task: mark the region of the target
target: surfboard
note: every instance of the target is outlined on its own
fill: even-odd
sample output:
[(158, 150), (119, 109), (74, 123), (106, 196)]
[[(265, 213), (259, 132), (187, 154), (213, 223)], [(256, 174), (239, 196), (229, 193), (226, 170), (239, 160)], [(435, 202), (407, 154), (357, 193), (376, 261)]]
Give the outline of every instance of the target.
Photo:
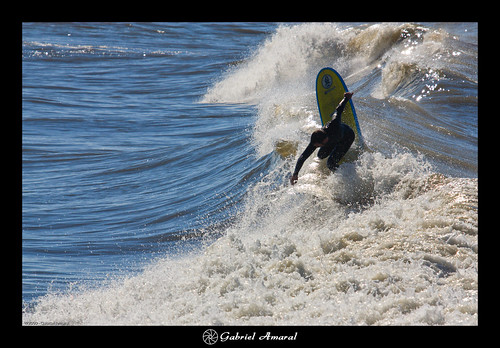
[[(317, 76), (316, 83), (316, 92), (317, 102), (322, 124), (323, 126), (332, 120), (332, 116), (343, 97), (344, 93), (348, 91), (347, 86), (338, 72), (330, 67), (322, 68)], [(365, 145), (362, 135), (352, 99), (350, 99), (341, 116), (342, 122), (351, 127), (355, 134), (355, 140), (351, 148), (356, 144), (359, 149), (363, 149)], [(349, 154), (350, 150), (339, 163), (345, 162)]]

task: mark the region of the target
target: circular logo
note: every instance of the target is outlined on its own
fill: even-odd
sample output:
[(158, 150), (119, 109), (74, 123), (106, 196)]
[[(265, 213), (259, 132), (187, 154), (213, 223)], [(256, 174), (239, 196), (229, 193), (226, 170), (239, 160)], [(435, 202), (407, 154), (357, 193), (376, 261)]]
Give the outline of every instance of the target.
[(329, 89), (332, 85), (333, 81), (332, 77), (328, 74), (325, 74), (322, 78), (322, 85), (325, 89)]
[(216, 331), (212, 329), (207, 329), (203, 334), (203, 340), (207, 345), (211, 345), (215, 344), (218, 340), (218, 335)]

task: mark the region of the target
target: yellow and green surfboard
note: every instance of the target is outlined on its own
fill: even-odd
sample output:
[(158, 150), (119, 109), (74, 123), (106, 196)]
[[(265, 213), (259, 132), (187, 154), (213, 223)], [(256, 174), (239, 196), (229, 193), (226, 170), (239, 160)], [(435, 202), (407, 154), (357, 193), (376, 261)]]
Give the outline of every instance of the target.
[[(344, 93), (348, 91), (347, 87), (339, 73), (331, 68), (328, 67), (324, 68), (318, 73), (316, 83), (316, 90), (317, 102), (323, 127), (332, 119), (332, 116), (343, 97)], [(342, 123), (344, 123), (351, 127), (355, 134), (355, 139), (353, 147), (355, 143), (362, 150), (364, 146), (364, 143), (352, 99), (350, 99), (342, 114)], [(342, 159), (341, 163), (345, 161)]]

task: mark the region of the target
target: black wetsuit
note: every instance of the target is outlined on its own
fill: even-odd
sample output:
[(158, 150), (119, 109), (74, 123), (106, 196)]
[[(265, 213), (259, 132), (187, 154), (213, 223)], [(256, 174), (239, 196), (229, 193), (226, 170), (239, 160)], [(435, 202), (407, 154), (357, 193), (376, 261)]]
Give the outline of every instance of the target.
[[(318, 158), (323, 159), (329, 156), (327, 163), (328, 168), (333, 171), (338, 167), (338, 163), (346, 153), (352, 144), (355, 138), (354, 132), (348, 125), (341, 123), (341, 115), (349, 99), (344, 98), (338, 106), (332, 120), (329, 122), (322, 128), (326, 133), (329, 139), (326, 145), (321, 147), (318, 153)], [(298, 159), (293, 175), (298, 175), (298, 174), (306, 159), (313, 153), (316, 148), (313, 143), (310, 143)]]

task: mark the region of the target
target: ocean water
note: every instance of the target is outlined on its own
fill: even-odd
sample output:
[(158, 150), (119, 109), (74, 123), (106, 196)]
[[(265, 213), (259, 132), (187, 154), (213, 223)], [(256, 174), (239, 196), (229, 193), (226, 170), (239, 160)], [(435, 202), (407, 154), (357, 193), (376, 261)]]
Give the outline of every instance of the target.
[[(478, 321), (478, 91), (478, 24), (472, 23), (22, 23), (22, 315), (24, 324), (116, 325), (477, 325)], [(302, 168), (297, 186), (289, 186), (288, 178), (313, 129), (321, 127), (314, 90), (316, 74), (324, 66), (334, 67), (343, 77), (353, 97), (362, 133), (369, 150), (331, 174), (323, 162), (311, 156)]]

